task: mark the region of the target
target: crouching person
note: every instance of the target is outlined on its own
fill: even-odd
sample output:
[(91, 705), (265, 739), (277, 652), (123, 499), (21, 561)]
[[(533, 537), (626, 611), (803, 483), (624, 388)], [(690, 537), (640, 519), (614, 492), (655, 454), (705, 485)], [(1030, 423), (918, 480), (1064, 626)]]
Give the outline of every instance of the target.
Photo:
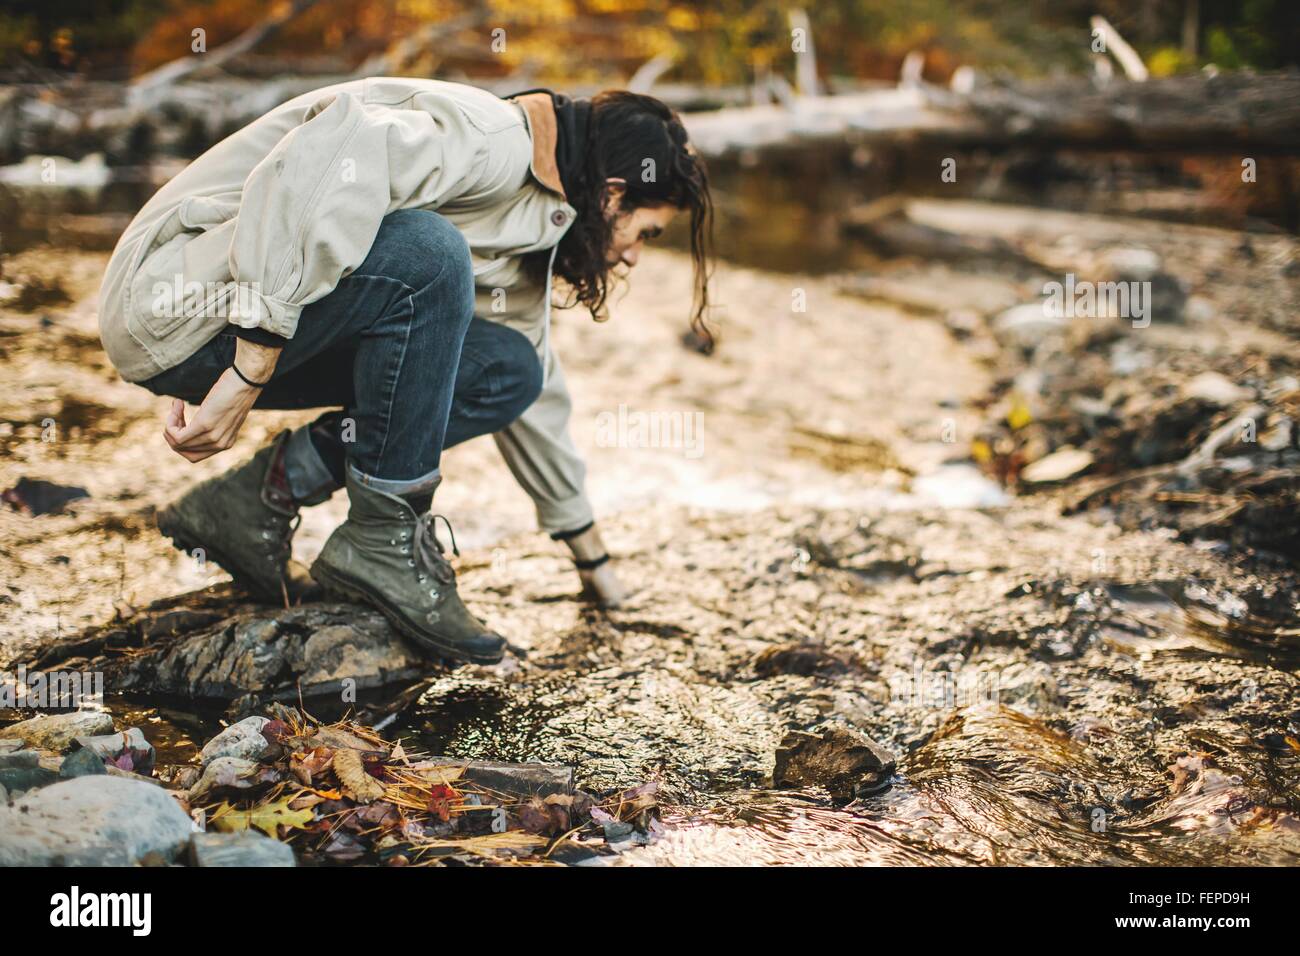
[(710, 203), (705, 172), (676, 115), (655, 99), (617, 91), (578, 101), (541, 89), (504, 100), (476, 88), (429, 80), (380, 78), (327, 87), (287, 102), (210, 149), (159, 191), (139, 212), (113, 251), (100, 295), (101, 337), (121, 376), (173, 400), (161, 435), (171, 450), (194, 462), (231, 447), (251, 409), (326, 409), (313, 423), (280, 434), (249, 461), (196, 486), (159, 513), (159, 529), (184, 551), (200, 548), (243, 587), (269, 601), (287, 600), (309, 583), (289, 557), (300, 510), (345, 489), (351, 508), (309, 571), (329, 592), (378, 607), (401, 633), (439, 658), (488, 663), (501, 660), (506, 642), (475, 617), (460, 599), (447, 547), (457, 554), (451, 523), (431, 510), (444, 448), (491, 433), (514, 476), (534, 500), (541, 528), (569, 545), (586, 594), (615, 605), (625, 593), (601, 541), (584, 488), (586, 469), (568, 434), (569, 398), (549, 334), (553, 275), (600, 320), (611, 269), (634, 266), (644, 242), (660, 233), (680, 210), (689, 213), (696, 272), (695, 327), (704, 336)]

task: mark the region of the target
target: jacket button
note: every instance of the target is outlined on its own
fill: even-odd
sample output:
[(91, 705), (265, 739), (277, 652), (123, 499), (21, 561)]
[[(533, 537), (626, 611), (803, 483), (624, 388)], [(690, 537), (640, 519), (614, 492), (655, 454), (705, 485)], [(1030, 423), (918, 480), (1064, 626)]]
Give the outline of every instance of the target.
[(561, 210), (555, 210), (551, 216), (551, 220), (554, 225), (559, 226), (564, 225), (567, 220), (567, 215), (565, 211)]

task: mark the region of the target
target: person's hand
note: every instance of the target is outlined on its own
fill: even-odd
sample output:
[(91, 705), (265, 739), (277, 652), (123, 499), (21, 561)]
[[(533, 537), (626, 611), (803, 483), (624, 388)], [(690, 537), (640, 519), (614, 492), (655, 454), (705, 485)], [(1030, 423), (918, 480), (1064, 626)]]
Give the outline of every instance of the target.
[(260, 390), (244, 384), (232, 370), (228, 369), (215, 383), (188, 423), (185, 414), (185, 402), (175, 398), (166, 419), (164, 436), (171, 448), (191, 462), (198, 462), (232, 446)]
[[(579, 570), (583, 598), (594, 601), (604, 607), (616, 607), (626, 599), (628, 592), (621, 582), (610, 561), (606, 561), (595, 568)], [(598, 531), (594, 525), (582, 534), (566, 540), (575, 560), (581, 562), (598, 559), (608, 553)]]
[[(237, 439), (239, 431), (262, 389), (246, 383), (231, 367), (218, 378), (188, 423), (185, 414), (185, 403), (179, 399), (174, 400), (165, 421), (164, 436), (171, 448), (191, 462), (198, 462), (231, 447)], [(235, 362), (243, 372), (255, 381), (262, 382), (269, 380), (279, 357), (279, 349), (263, 346), (241, 339), (237, 344)]]

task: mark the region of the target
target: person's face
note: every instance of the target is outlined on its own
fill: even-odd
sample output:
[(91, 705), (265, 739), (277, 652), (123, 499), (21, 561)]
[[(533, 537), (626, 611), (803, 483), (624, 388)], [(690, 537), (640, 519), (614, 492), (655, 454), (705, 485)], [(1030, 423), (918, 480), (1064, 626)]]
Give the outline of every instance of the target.
[(610, 179), (605, 212), (612, 225), (611, 243), (607, 253), (607, 264), (612, 267), (622, 263), (629, 267), (636, 266), (644, 241), (660, 236), (679, 211), (671, 205), (646, 206), (627, 212), (622, 211), (621, 203), (625, 190), (625, 182), (620, 179)]

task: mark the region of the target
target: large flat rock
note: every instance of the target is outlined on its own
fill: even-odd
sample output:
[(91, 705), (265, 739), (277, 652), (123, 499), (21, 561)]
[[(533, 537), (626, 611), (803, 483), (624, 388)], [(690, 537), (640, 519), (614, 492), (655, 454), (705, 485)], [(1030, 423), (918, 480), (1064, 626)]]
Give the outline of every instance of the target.
[(258, 604), (237, 598), (224, 589), (211, 589), (155, 603), (123, 622), (92, 629), (77, 637), (49, 644), (29, 667), (102, 670), (106, 686), (116, 692), (160, 694), (226, 703), (253, 695), (260, 699), (308, 697), (398, 685), (415, 679), (439, 666), (401, 638), (377, 611), (356, 605), (332, 603), (308, 604), (287, 608)]
[(194, 825), (169, 791), (148, 782), (109, 776), (89, 776), (62, 781), (24, 795), (9, 806), (0, 806), (0, 866), (128, 866), (138, 864), (146, 855), (155, 854), (170, 862), (187, 846)]

